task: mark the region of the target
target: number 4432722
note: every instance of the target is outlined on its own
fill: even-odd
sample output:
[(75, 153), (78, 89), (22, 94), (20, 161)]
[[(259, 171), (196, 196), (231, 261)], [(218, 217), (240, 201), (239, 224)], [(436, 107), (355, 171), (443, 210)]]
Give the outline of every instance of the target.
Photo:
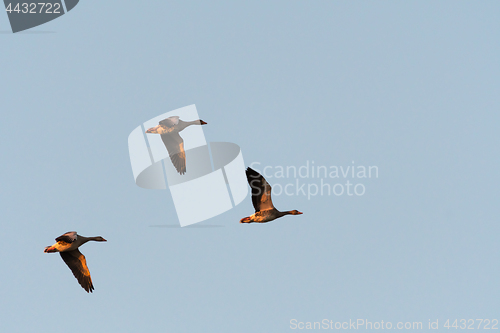
[(498, 329), (498, 320), (494, 319), (490, 320), (491, 319), (459, 319), (461, 320), (455, 319), (450, 326), (450, 320), (448, 319), (444, 325), (444, 327), (450, 329), (450, 328), (461, 329)]
[(61, 5), (58, 3), (37, 3), (33, 2), (29, 3), (23, 3), (21, 4), (17, 3), (13, 9), (11, 3), (9, 3), (5, 10), (9, 13), (15, 12), (18, 13), (26, 13), (35, 14), (39, 13), (54, 14), (60, 14)]

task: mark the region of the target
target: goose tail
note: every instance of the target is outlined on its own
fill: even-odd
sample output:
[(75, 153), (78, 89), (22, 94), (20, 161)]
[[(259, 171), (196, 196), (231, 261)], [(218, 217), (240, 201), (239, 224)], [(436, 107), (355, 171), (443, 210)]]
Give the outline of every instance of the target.
[(44, 253), (47, 253), (58, 252), (56, 248), (53, 246), (46, 246), (44, 250)]

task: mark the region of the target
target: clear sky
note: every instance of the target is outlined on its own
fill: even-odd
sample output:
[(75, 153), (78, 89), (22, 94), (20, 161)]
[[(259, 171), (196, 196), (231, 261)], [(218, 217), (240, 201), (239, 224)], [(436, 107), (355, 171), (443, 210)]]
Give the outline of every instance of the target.
[[(291, 322), (368, 320), (374, 322), (439, 322), (440, 332), (447, 319), (499, 319), (499, 209), (500, 5), (499, 1), (134, 1), (81, 1), (69, 14), (23, 33), (11, 34), (6, 13), (0, 13), (1, 174), (0, 221), (0, 332), (9, 332), (201, 332), (293, 332)], [(228, 212), (189, 228), (179, 228), (169, 190), (146, 190), (134, 185), (126, 141), (130, 132), (145, 121), (163, 113), (195, 103), (208, 141), (232, 141), (241, 147), (246, 165), (270, 166), (268, 180), (275, 188), (289, 184), (363, 183), (364, 195), (278, 195), (272, 201), (281, 210), (298, 209), (305, 214), (285, 217), (267, 224), (239, 225), (238, 220), (254, 212), (249, 198)], [(102, 235), (108, 242), (83, 245), (95, 287), (94, 294), (86, 294), (58, 255), (42, 253), (62, 233), (74, 230), (85, 236)], [(274, 166), (301, 166), (314, 162), (314, 166), (377, 166), (378, 178), (273, 178)]]

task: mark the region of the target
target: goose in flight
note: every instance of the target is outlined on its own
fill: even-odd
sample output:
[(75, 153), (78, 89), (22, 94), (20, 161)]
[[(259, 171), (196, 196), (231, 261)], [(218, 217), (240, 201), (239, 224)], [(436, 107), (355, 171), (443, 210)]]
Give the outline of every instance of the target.
[(246, 170), (246, 174), (248, 182), (252, 190), (252, 202), (255, 209), (255, 213), (248, 217), (241, 219), (239, 223), (250, 223), (252, 222), (263, 223), (271, 221), (286, 215), (299, 215), (303, 213), (296, 210), (286, 211), (278, 211), (273, 205), (271, 197), (271, 187), (262, 175), (249, 167)]
[(74, 230), (73, 232), (68, 232), (56, 238), (56, 242), (54, 245), (45, 247), (44, 251), (45, 253), (60, 252), (61, 257), (68, 266), (79, 283), (87, 292), (92, 292), (94, 289), (89, 270), (87, 266), (85, 256), (77, 248), (89, 241), (106, 241), (103, 237), (99, 236), (95, 237), (86, 237), (78, 235)]
[(146, 133), (160, 134), (163, 142), (169, 154), (171, 160), (178, 173), (182, 175), (186, 172), (186, 156), (185, 154), (183, 140), (179, 133), (187, 127), (191, 125), (204, 125), (208, 123), (200, 120), (191, 121), (187, 122), (180, 120), (178, 116), (173, 116), (160, 121), (159, 125), (148, 129)]

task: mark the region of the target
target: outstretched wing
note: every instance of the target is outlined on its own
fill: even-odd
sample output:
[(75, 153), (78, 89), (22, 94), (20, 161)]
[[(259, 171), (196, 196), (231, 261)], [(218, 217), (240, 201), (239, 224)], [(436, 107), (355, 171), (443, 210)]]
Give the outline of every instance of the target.
[(71, 270), (73, 274), (78, 281), (81, 286), (88, 292), (92, 292), (94, 289), (91, 278), (89, 270), (87, 266), (85, 257), (78, 249), (74, 249), (76, 250), (70, 251), (60, 252), (61, 257)]
[(172, 132), (174, 133), (162, 134), (161, 137), (163, 142), (169, 154), (171, 160), (178, 173), (182, 175), (186, 172), (186, 157), (183, 144), (183, 140), (180, 136), (178, 132)]
[(264, 177), (254, 170), (249, 167), (246, 170), (247, 180), (252, 190), (252, 202), (256, 212), (270, 209), (274, 209), (271, 197), (271, 192), (272, 188), (267, 182)]
[(174, 116), (170, 117), (160, 121), (159, 124), (163, 126), (169, 127), (173, 127), (177, 125), (179, 122), (179, 116)]
[(73, 231), (72, 232), (68, 232), (56, 238), (55, 240), (58, 242), (73, 243), (77, 238), (77, 232)]

